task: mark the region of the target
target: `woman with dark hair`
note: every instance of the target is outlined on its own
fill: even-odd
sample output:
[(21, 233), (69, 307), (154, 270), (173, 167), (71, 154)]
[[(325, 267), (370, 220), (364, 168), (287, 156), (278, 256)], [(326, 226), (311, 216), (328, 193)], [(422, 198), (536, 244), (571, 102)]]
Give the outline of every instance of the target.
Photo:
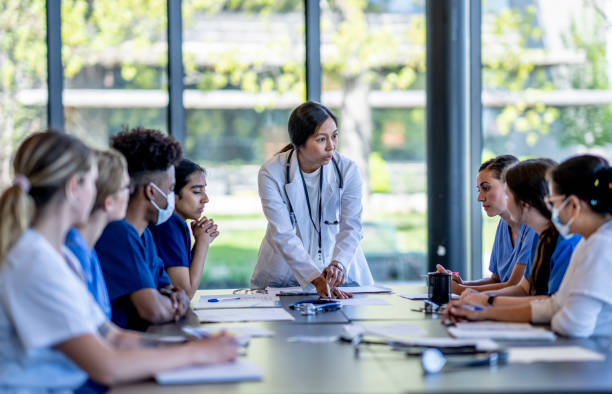
[(467, 303), (487, 305), (504, 305), (529, 302), (532, 298), (525, 296), (531, 296), (537, 298), (544, 298), (556, 292), (560, 285), (572, 254), (581, 237), (575, 236), (565, 238), (558, 233), (551, 220), (551, 214), (544, 200), (549, 192), (546, 173), (557, 164), (549, 159), (530, 159), (522, 162), (508, 169), (504, 174), (508, 199), (508, 209), (513, 219), (526, 224), (533, 229), (539, 236), (537, 247), (521, 281), (516, 285), (497, 290), (478, 293), (471, 289), (462, 293), (462, 300)]
[(457, 307), (454, 302), (449, 309), (449, 316), (453, 319), (466, 318), (470, 320), (498, 320), (541, 323), (550, 323), (553, 329), (560, 334), (574, 337), (603, 336), (612, 336), (612, 290), (610, 286), (612, 261), (612, 169), (607, 161), (601, 157), (590, 155), (583, 155), (568, 159), (550, 171), (548, 178), (550, 194), (545, 200), (552, 213), (552, 222), (559, 233), (564, 237), (572, 233), (583, 236), (572, 256), (567, 271), (557, 292), (550, 297), (510, 307), (487, 308), (481, 311), (472, 311)]
[(258, 179), (260, 196), (264, 213), (268, 222), (267, 230), (259, 251), (258, 261), (251, 278), (251, 288), (282, 287), (299, 285), (305, 288), (314, 285), (320, 297), (346, 298), (352, 295), (337, 288), (343, 284), (362, 285), (373, 284), (373, 279), (361, 248), (362, 181), (355, 163), (336, 152), (338, 137), (336, 117), (328, 108), (318, 103), (309, 101), (295, 108), (289, 119), (288, 130), (291, 143), (261, 167)]
[[(219, 234), (217, 227), (213, 220), (202, 216), (205, 205), (209, 200), (206, 191), (206, 171), (197, 164), (187, 159), (181, 159), (175, 168), (176, 181), (174, 191), (176, 197), (174, 213), (167, 221), (157, 226), (149, 226), (154, 238), (158, 253), (164, 263), (165, 268), (174, 286), (183, 289), (191, 300), (199, 287), (206, 257), (210, 244)], [(191, 241), (192, 233), (195, 241), (192, 249)], [(191, 220), (191, 224), (187, 224), (186, 220)]]
[[(458, 295), (468, 288), (480, 291), (497, 290), (518, 284), (523, 276), (526, 266), (533, 258), (533, 250), (538, 240), (536, 232), (525, 224), (512, 219), (507, 207), (507, 198), (502, 173), (507, 169), (518, 162), (517, 158), (511, 155), (501, 155), (485, 162), (480, 166), (477, 178), (478, 199), (488, 217), (500, 216), (494, 241), (489, 266), (491, 277), (468, 282), (463, 280), (457, 275), (453, 275), (452, 291)], [(436, 271), (452, 273), (439, 264)]]

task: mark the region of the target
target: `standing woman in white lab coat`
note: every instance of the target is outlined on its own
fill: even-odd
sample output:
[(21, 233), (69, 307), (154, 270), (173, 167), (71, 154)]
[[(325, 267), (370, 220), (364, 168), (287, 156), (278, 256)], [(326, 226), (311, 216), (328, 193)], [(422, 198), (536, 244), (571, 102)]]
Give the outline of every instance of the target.
[(258, 187), (264, 213), (268, 222), (267, 230), (259, 251), (258, 261), (251, 278), (251, 288), (299, 286), (304, 288), (314, 285), (320, 297), (347, 298), (352, 295), (337, 288), (342, 285), (368, 285), (374, 282), (359, 242), (362, 238), (361, 216), (362, 212), (362, 181), (357, 167), (353, 161), (337, 153), (338, 133), (336, 117), (328, 108), (316, 102), (308, 101), (295, 108), (289, 117), (288, 130), (291, 143), (262, 165), (258, 177)]

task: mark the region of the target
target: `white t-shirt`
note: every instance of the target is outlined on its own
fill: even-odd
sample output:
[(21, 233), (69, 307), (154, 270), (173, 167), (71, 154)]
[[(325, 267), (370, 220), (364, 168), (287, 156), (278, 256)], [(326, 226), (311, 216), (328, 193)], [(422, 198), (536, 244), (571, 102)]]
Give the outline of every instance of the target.
[(306, 173), (302, 172), (308, 193), (308, 199), (310, 203), (310, 211), (312, 214), (312, 220), (316, 226), (316, 230), (309, 218), (310, 228), (310, 243), (308, 252), (311, 258), (321, 271), (329, 264), (324, 264), (325, 258), (323, 249), (320, 261), (319, 256), (319, 248), (318, 244), (319, 240), (319, 235), (317, 229), (319, 229), (320, 221), (319, 203), (320, 187), (320, 182), (321, 166), (317, 170), (311, 173)]
[(84, 285), (80, 264), (68, 249), (64, 248), (64, 256), (60, 255), (42, 235), (34, 230), (28, 229), (10, 250), (0, 267), (0, 392), (21, 389), (29, 392), (48, 390), (55, 392), (69, 392), (85, 382), (87, 375), (53, 346), (75, 337), (95, 332), (107, 319)]
[(536, 323), (551, 323), (552, 329), (563, 335), (575, 337), (602, 336), (612, 336), (612, 220), (603, 225), (587, 239), (582, 239), (576, 247), (572, 256), (559, 290), (549, 298), (531, 302), (531, 309), (532, 321)]

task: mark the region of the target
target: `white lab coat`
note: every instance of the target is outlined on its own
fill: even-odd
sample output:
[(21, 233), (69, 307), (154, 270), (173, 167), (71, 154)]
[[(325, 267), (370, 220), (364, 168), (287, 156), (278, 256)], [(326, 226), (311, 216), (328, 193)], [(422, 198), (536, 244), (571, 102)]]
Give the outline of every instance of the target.
[[(290, 182), (286, 185), (286, 164), (289, 152), (283, 152), (266, 161), (260, 169), (258, 177), (258, 186), (263, 210), (268, 222), (267, 230), (259, 251), (258, 260), (250, 281), (251, 288), (280, 287), (299, 285), (305, 288), (322, 273), (320, 269), (308, 254), (312, 222), (310, 218), (303, 186), (299, 172), (299, 166), (296, 152), (292, 155), (290, 169)], [(338, 175), (332, 162), (322, 167), (324, 177), (321, 194), (322, 202), (322, 221), (332, 222), (339, 220), (339, 224), (322, 224), (321, 236), (325, 265), (334, 260), (338, 261), (346, 268), (347, 282), (355, 282), (360, 285), (368, 285), (374, 282), (362, 250), (359, 244), (362, 237), (361, 217), (362, 213), (362, 182), (358, 169), (353, 161), (335, 152), (334, 156), (344, 180), (343, 189), (339, 188)], [(287, 202), (287, 196), (292, 204), (296, 221), (292, 223)]]

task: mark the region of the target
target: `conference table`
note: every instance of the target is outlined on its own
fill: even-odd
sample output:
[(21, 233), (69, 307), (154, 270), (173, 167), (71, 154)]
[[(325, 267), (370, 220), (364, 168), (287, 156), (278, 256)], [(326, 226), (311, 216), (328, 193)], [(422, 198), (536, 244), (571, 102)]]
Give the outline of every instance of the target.
[[(436, 374), (424, 374), (419, 356), (410, 356), (381, 344), (360, 344), (358, 353), (352, 344), (339, 342), (313, 343), (287, 340), (293, 337), (328, 337), (342, 335), (349, 324), (384, 324), (405, 323), (421, 328), (429, 337), (448, 337), (447, 328), (441, 324), (439, 316), (416, 311), (424, 303), (403, 298), (398, 295), (424, 293), (425, 288), (419, 284), (390, 285), (394, 293), (359, 295), (355, 297), (373, 297), (386, 300), (390, 305), (344, 306), (339, 310), (305, 316), (288, 308), (291, 303), (301, 300), (315, 298), (311, 296), (280, 296), (281, 304), (296, 320), (292, 321), (205, 324), (209, 328), (247, 325), (267, 329), (274, 333), (273, 337), (251, 339), (243, 357), (264, 371), (261, 381), (213, 384), (161, 385), (152, 380), (115, 387), (110, 393), (376, 393), (437, 392), (608, 392), (612, 391), (612, 338), (571, 339), (559, 337), (554, 341), (539, 340), (498, 342), (504, 346), (579, 346), (605, 355), (605, 361), (590, 361), (515, 363), (493, 366), (447, 368)], [(191, 311), (186, 318), (176, 323), (151, 326), (148, 332), (164, 335), (181, 335), (183, 326), (196, 326), (200, 324), (196, 315)], [(195, 303), (201, 295), (228, 294), (229, 290), (199, 290), (194, 299)]]

